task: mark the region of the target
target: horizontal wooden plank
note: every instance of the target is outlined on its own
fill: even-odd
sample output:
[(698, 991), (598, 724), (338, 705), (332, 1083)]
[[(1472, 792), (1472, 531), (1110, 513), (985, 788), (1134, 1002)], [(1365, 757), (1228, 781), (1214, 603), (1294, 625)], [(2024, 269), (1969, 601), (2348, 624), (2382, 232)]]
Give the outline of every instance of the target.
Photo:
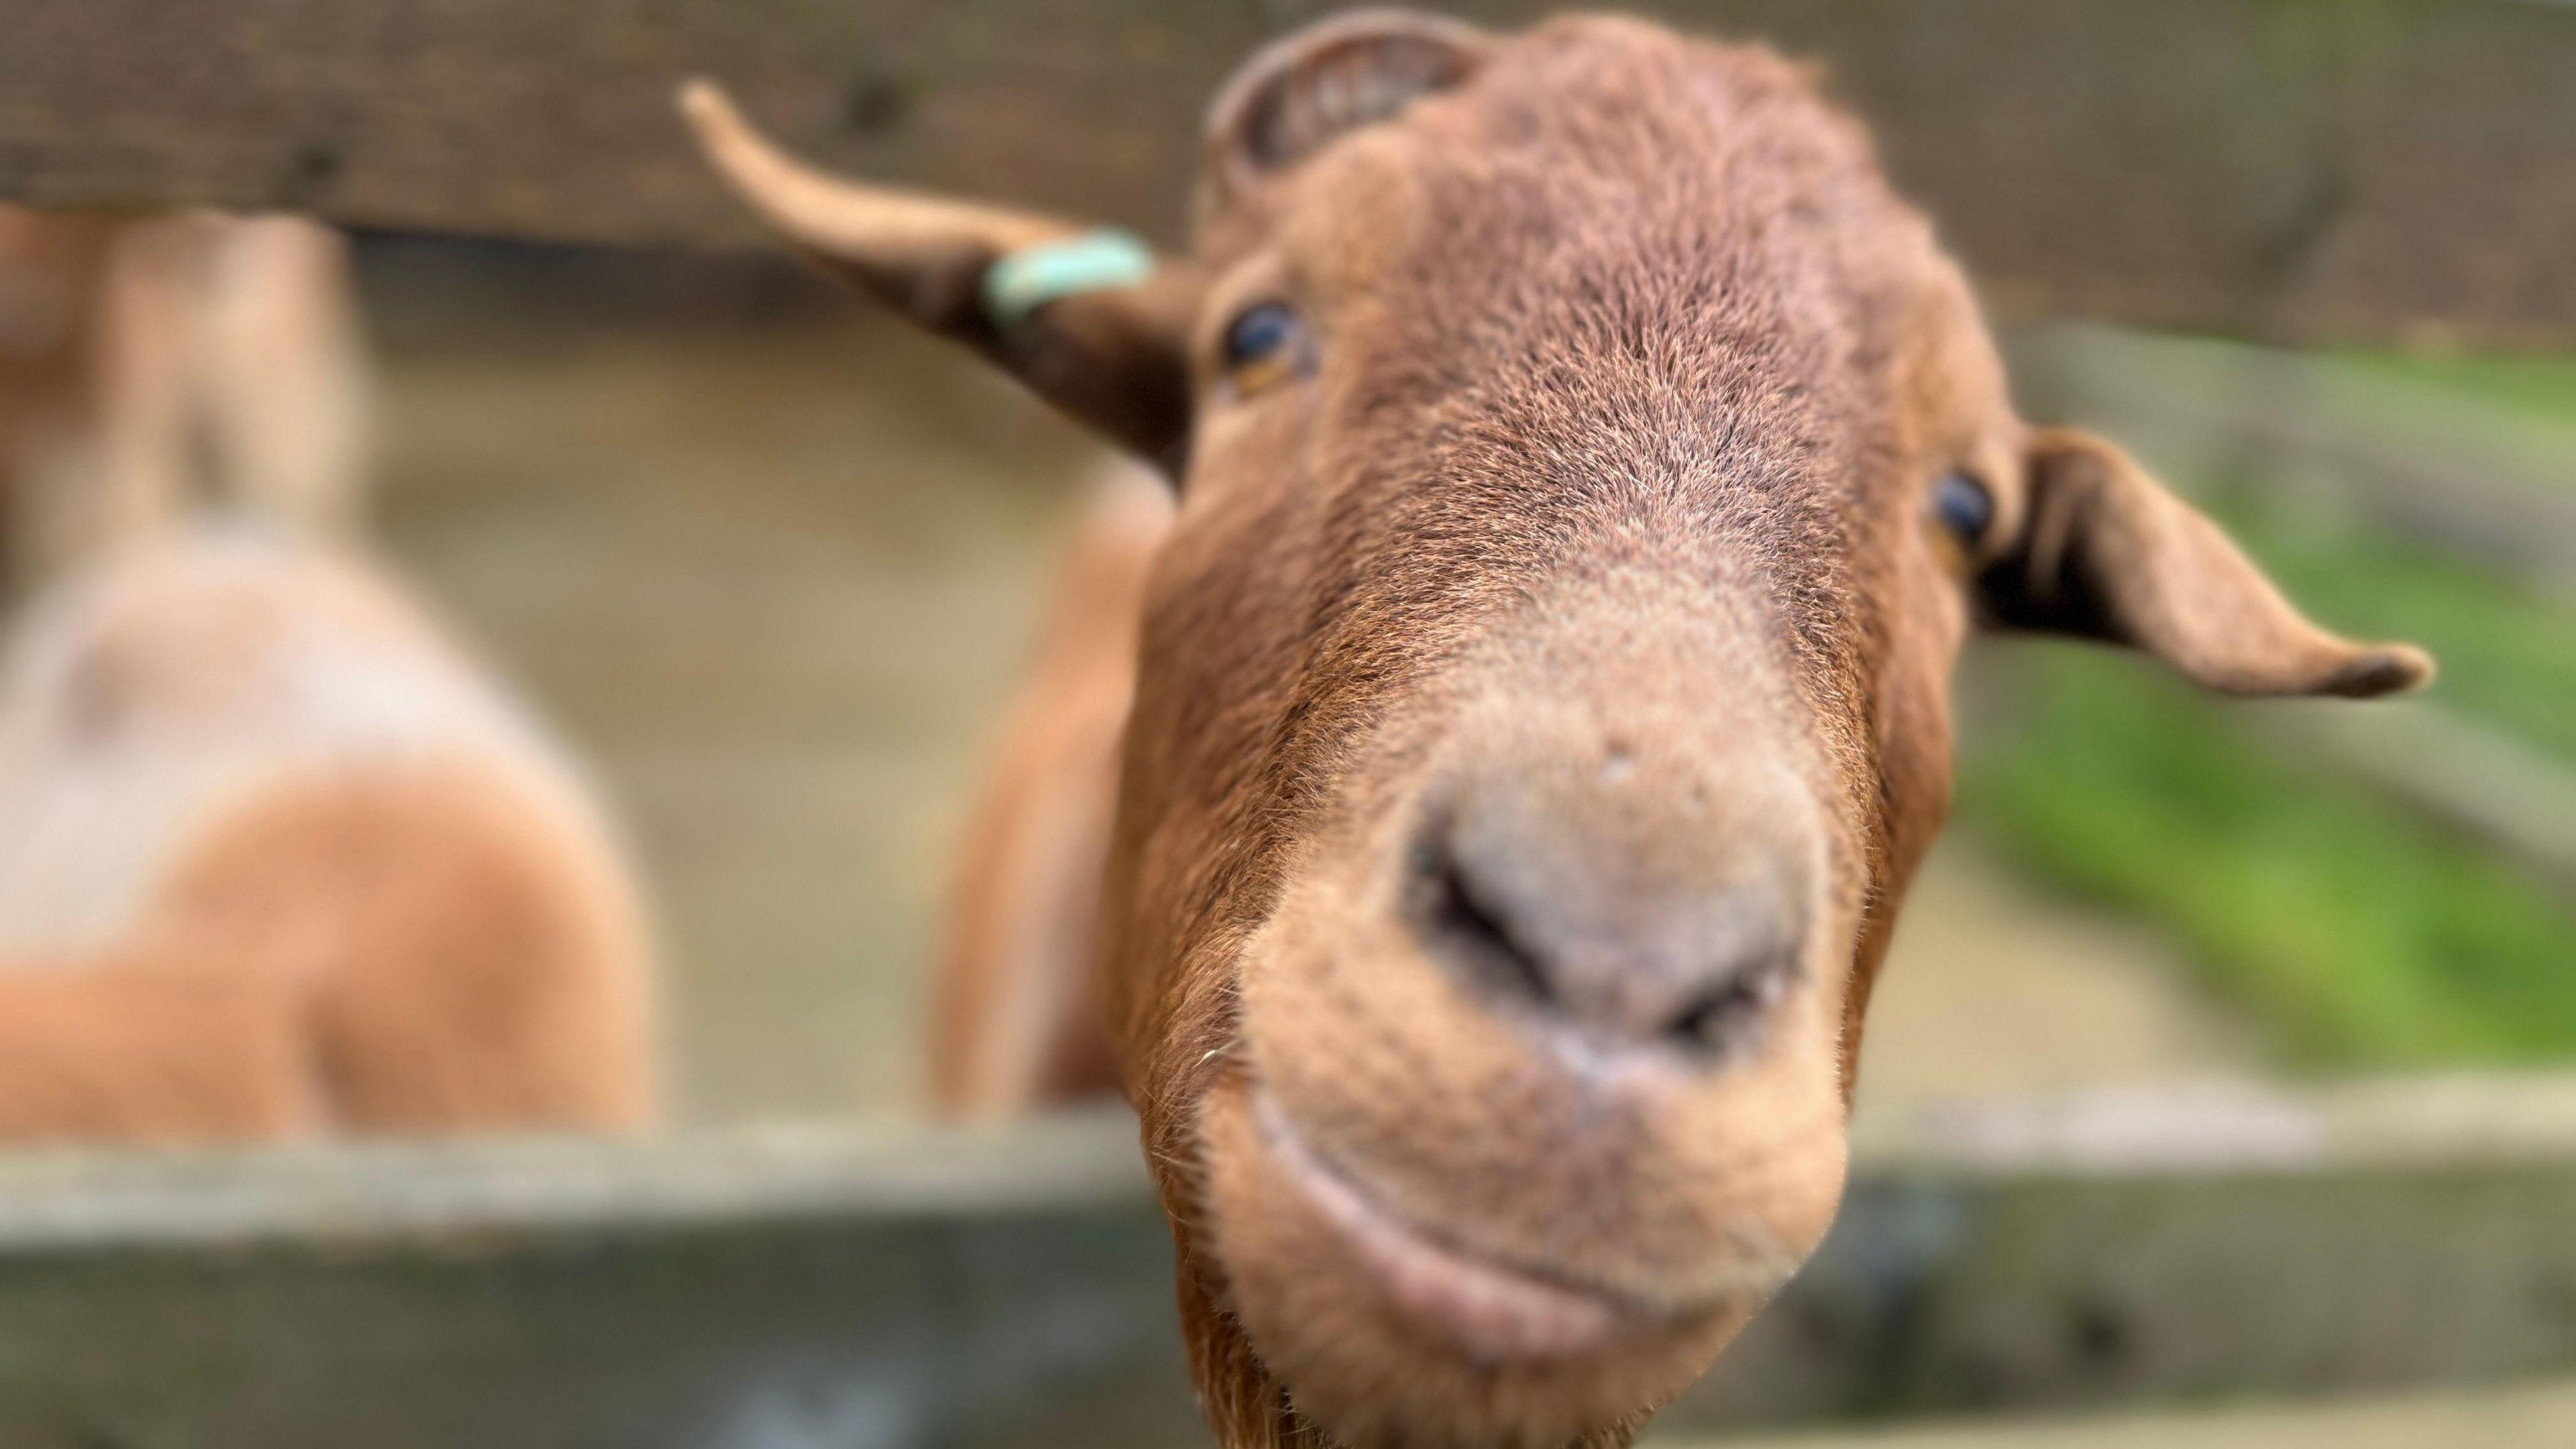
[(788, 1128), (660, 1143), (500, 1142), (230, 1154), (39, 1155), (0, 1164), (0, 1443), (30, 1449), (101, 1445), (367, 1449), (772, 1449), (776, 1447), (1186, 1444), (1194, 1422), (1172, 1320), (1169, 1238), (1146, 1190), (1131, 1121), (1097, 1118), (970, 1136)]
[[(641, 244), (742, 242), (750, 233), (691, 156), (667, 100), (681, 75), (704, 70), (732, 82), (760, 118), (800, 145), (855, 171), (1095, 214), (1168, 234), (1180, 210), (1197, 111), (1228, 69), (1265, 36), (1322, 8), (1308, 0), (1220, 7), (1187, 0), (607, 0), (559, 6), (508, 0), (16, 0), (0, 52), (0, 195), (47, 204), (304, 208), (350, 224)], [(2576, 268), (2564, 264), (2576, 194), (2576, 8), (2501, 0), (1945, 0), (1658, 0), (1647, 7), (1697, 31), (1764, 36), (1827, 61), (1840, 86), (1876, 120), (1895, 171), (1925, 199), (2007, 306), (2313, 339), (2422, 333), (2522, 341), (2576, 338)], [(1499, 25), (1552, 8), (1526, 0), (1464, 0), (1446, 8)]]
[(2548, 1222), (2576, 1200), (2576, 1081), (2389, 1081), (2296, 1095), (2248, 1086), (2098, 1093), (2052, 1102), (1957, 1104), (1863, 1131), (1857, 1184), (1825, 1248), (1786, 1295), (1662, 1421), (1674, 1431), (1847, 1419), (2035, 1412), (2368, 1392), (2566, 1376), (2576, 1367), (2576, 1252)]
[(0, 1255), (32, 1256), (93, 1248), (239, 1248), (278, 1243), (377, 1243), (510, 1232), (662, 1230), (811, 1218), (871, 1220), (929, 1217), (960, 1220), (1015, 1212), (1134, 1208), (1151, 1197), (1130, 1116), (1112, 1112), (1064, 1116), (1022, 1126), (959, 1132), (833, 1124), (762, 1125), (656, 1142), (569, 1138), (357, 1143), (275, 1151), (25, 1152), (0, 1155)]
[[(32, 1448), (115, 1445), (730, 1449), (806, 1444), (1147, 1449), (1204, 1443), (1186, 1392), (1170, 1310), (1169, 1247), (1123, 1119), (1098, 1116), (969, 1137), (809, 1128), (626, 1144), (506, 1142), (246, 1154), (37, 1155), (0, 1160), (0, 1442)], [(1666, 1417), (1675, 1433), (1746, 1424), (2484, 1381), (2575, 1369), (2576, 1080), (2393, 1084), (2298, 1097), (2249, 1087), (1938, 1108), (1860, 1128), (1861, 1173), (1827, 1249), (1712, 1377)]]
[(1718, 1440), (1682, 1440), (1660, 1435), (1648, 1440), (1645, 1449), (2187, 1449), (2425, 1449), (2429, 1446), (2474, 1446), (2478, 1449), (2564, 1449), (2576, 1440), (2576, 1385), (2548, 1384), (2429, 1395), (2373, 1396), (2323, 1403), (2190, 1405), (2150, 1414), (2036, 1415), (2019, 1419), (1880, 1426), (1820, 1437), (1809, 1430), (1751, 1440), (1733, 1434)]

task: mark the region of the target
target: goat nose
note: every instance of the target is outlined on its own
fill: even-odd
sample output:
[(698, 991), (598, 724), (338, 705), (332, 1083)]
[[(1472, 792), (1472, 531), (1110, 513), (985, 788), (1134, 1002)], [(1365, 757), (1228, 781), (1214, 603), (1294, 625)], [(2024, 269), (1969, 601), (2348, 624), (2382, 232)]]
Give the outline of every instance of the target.
[(1799, 975), (1805, 934), (1804, 877), (1794, 853), (1747, 843), (1729, 852), (1686, 851), (1680, 863), (1611, 842), (1580, 840), (1561, 833), (1481, 830), (1452, 822), (1425, 833), (1411, 855), (1416, 926), (1430, 951), (1481, 991), (1610, 1050), (1657, 1048), (1706, 1062), (1748, 1047)]

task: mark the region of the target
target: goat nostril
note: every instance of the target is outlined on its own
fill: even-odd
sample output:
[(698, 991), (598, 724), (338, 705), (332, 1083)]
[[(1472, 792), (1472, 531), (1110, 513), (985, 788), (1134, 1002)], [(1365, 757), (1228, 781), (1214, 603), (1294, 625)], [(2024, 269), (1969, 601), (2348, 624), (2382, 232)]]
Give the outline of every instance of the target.
[(1784, 952), (1758, 960), (1691, 998), (1666, 1027), (1666, 1037), (1682, 1048), (1697, 1051), (1723, 1050), (1738, 1043), (1756, 1027), (1785, 994), (1795, 968), (1794, 957)]
[(1453, 853), (1433, 846), (1417, 856), (1417, 866), (1428, 886), (1429, 906), (1426, 915), (1431, 932), (1465, 955), (1478, 972), (1541, 1004), (1554, 1004), (1557, 992), (1537, 957), (1517, 940), (1499, 913), (1479, 898)]
[(1589, 1054), (1641, 1049), (1711, 1067), (1752, 1049), (1803, 973), (1800, 923), (1788, 900), (1762, 882), (1736, 881), (1710, 890), (1687, 878), (1675, 889), (1644, 870), (1626, 870), (1564, 848), (1569, 842), (1523, 831), (1500, 837), (1459, 830), (1455, 818), (1434, 814), (1406, 850), (1399, 909), (1419, 947), (1490, 1006), (1554, 1042), (1580, 1041)]

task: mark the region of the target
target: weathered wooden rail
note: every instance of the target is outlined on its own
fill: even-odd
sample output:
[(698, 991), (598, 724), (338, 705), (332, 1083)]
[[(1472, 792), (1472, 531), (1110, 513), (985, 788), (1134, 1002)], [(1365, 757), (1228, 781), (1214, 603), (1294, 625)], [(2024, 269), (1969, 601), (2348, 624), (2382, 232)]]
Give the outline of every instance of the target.
[[(1169, 1300), (1169, 1250), (1123, 1119), (1101, 1116), (981, 1136), (781, 1129), (646, 1145), (526, 1142), (224, 1155), (73, 1155), (0, 1160), (0, 1442), (31, 1449), (108, 1446), (732, 1449), (814, 1445), (1145, 1449), (1203, 1443), (1184, 1388)], [(2296, 1097), (2246, 1088), (1975, 1107), (1862, 1125), (1859, 1181), (1828, 1249), (1718, 1373), (1667, 1416), (1674, 1431), (1911, 1413), (2474, 1383), (2576, 1369), (2576, 1080), (2397, 1084)]]
[[(750, 234), (689, 152), (667, 98), (684, 73), (715, 73), (790, 140), (864, 173), (1086, 211), (1168, 233), (1177, 219), (1198, 110), (1226, 70), (1265, 36), (1327, 7), (1316, 0), (853, 0), (605, 0), (569, 6), (494, 0), (4, 0), (0, 14), (0, 195), (51, 205), (286, 207), (362, 225), (624, 243), (728, 243)], [(1900, 179), (1931, 203), (1999, 299), (2125, 321), (2295, 336), (2393, 336), (2419, 329), (2512, 341), (2576, 337), (2576, 86), (2576, 8), (2499, 0), (1865, 0), (1652, 0), (1643, 6), (1699, 31), (1762, 36), (1827, 61), (1840, 87), (1872, 115)], [(1460, 0), (1436, 7), (1507, 25), (1559, 7), (1550, 0)]]

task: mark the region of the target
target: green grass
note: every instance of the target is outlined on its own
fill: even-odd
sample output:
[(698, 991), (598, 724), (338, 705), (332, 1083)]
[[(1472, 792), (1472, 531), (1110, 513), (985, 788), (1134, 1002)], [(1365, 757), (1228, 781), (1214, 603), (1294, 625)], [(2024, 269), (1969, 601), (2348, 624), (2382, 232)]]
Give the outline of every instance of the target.
[(2576, 358), (2552, 355), (2530, 356), (2360, 353), (2345, 355), (2340, 359), (2364, 370), (2410, 382), (2431, 385), (2491, 403), (2501, 403), (2562, 420), (2576, 420)]
[(1969, 754), (1962, 775), (1961, 818), (2035, 875), (2153, 920), (2186, 946), (2219, 993), (2240, 1003), (2291, 1063), (2330, 1068), (2527, 1061), (2576, 1053), (2576, 909), (2501, 861), (2349, 782), (2311, 770), (2228, 717), (2239, 706), (2208, 699), (2135, 657), (2070, 645), (2012, 646), (2018, 727)]
[[(2513, 864), (2349, 780), (2291, 756), (2245, 725), (2248, 706), (2204, 697), (2149, 660), (2125, 651), (2039, 644), (2004, 646), (2009, 727), (1963, 759), (1961, 817), (2036, 876), (2149, 919), (2185, 945), (2218, 992), (2241, 1003), (2291, 1063), (2336, 1069), (2523, 1062), (2576, 1055), (2576, 902)], [(2444, 670), (2435, 695), (2461, 713), (2510, 732), (2576, 769), (2576, 603), (2401, 540), (2244, 501), (2261, 490), (2246, 488), (2215, 510), (2293, 595), (2325, 622), (2361, 635), (2412, 638), (2435, 650)]]

